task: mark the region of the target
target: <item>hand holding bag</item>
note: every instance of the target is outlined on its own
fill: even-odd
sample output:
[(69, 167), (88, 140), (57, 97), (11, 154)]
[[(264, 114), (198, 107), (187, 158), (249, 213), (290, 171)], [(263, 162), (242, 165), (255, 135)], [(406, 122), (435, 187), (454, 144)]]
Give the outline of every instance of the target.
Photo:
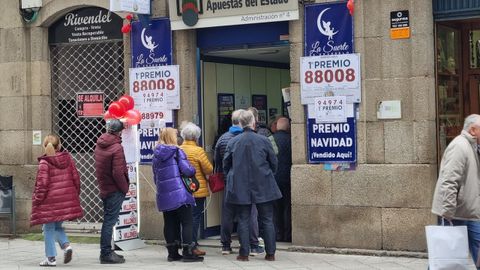
[(209, 183), (209, 187), (211, 192), (214, 193), (224, 190), (225, 184), (225, 178), (224, 174), (215, 170), (213, 174), (211, 175), (210, 175), (208, 183)]
[(425, 227), (426, 233), (428, 253), (429, 270), (446, 270), (457, 269), (455, 270), (471, 269), (472, 265), (471, 259), (469, 257), (468, 235), (467, 226), (444, 226), (444, 221), (442, 218), (442, 225), (435, 226), (431, 225)]

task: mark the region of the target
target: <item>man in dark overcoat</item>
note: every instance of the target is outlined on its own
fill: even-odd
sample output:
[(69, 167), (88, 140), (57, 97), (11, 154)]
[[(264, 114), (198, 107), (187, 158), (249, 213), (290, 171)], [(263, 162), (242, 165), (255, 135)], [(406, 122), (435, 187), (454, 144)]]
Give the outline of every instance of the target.
[(275, 225), (277, 232), (277, 241), (291, 242), (291, 176), (290, 178), (292, 164), (291, 141), (291, 136), (289, 132), (290, 126), (289, 119), (285, 117), (282, 117), (277, 120), (277, 131), (272, 135), (275, 143), (278, 149), (277, 160), (278, 158), (278, 168), (275, 174), (275, 178), (282, 194), (282, 198), (276, 201), (275, 221)]
[(253, 114), (248, 111), (242, 111), (239, 115), (239, 122), (244, 132), (231, 139), (227, 146), (223, 164), (224, 172), (227, 178), (226, 184), (226, 202), (235, 205), (235, 211), (239, 221), (237, 229), (239, 235), (240, 245), (240, 251), (237, 260), (244, 261), (248, 261), (249, 249), (249, 231), (250, 213), (253, 203), (257, 207), (259, 219), (259, 225), (263, 230), (266, 254), (265, 259), (271, 261), (275, 260), (276, 245), (274, 224), (273, 220), (274, 202), (282, 196), (274, 177), (274, 174), (277, 168), (277, 160), (270, 141), (265, 136), (259, 135), (254, 132), (255, 122)]

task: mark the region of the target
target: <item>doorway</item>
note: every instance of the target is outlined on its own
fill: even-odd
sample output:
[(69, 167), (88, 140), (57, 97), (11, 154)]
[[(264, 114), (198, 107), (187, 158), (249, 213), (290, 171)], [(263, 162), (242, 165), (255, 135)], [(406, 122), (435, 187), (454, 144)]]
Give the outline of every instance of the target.
[[(288, 23), (279, 23), (212, 28), (197, 31), (197, 42), (199, 49), (199, 67), (200, 73), (199, 84), (201, 100), (200, 109), (202, 133), (202, 143), (211, 161), (213, 156), (214, 146), (217, 138), (226, 131), (223, 124), (225, 119), (230, 118), (234, 109), (245, 109), (252, 106), (257, 108), (259, 112), (259, 121), (267, 127), (277, 115), (286, 115), (282, 97), (282, 88), (290, 87), (290, 49), (288, 41)], [(208, 201), (200, 236), (205, 237), (219, 235), (221, 219), (221, 204), (223, 197), (223, 192), (212, 194)]]
[(463, 128), (463, 119), (470, 114), (480, 114), (480, 20), (468, 20), (466, 21), (458, 21), (438, 22), (436, 25), (436, 55), (437, 59), (436, 63), (437, 107), (437, 121), (439, 132), (438, 146), (439, 160), (449, 142), (459, 134)]

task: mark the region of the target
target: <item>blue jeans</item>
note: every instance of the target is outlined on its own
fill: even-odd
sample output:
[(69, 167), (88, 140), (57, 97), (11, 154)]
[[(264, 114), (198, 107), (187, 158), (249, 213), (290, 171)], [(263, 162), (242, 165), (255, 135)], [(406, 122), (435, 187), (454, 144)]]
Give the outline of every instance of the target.
[(238, 223), (237, 230), (238, 235), (240, 244), (239, 255), (244, 256), (249, 256), (250, 250), (249, 231), (249, 227), (251, 216), (251, 211), (252, 205), (234, 205), (235, 212), (238, 219)]
[(251, 248), (255, 248), (259, 246), (259, 239), (258, 241), (259, 233), (258, 214), (257, 208), (255, 204), (252, 204), (252, 206), (250, 214), (249, 234), (250, 238), (250, 246)]
[(195, 198), (196, 206), (193, 207), (193, 229), (192, 227), (193, 232), (192, 239), (196, 247), (198, 245), (197, 241), (200, 224), (203, 219), (204, 212), (205, 206), (205, 202), (206, 198)]
[(102, 227), (101, 232), (100, 246), (101, 250), (101, 256), (108, 256), (112, 251), (112, 240), (113, 228), (118, 219), (120, 210), (126, 194), (119, 192), (110, 193), (106, 198), (102, 199), (103, 203), (104, 215)]
[[(473, 259), (474, 263), (477, 267), (477, 269), (480, 269), (480, 264), (478, 261), (479, 257), (480, 243), (480, 221), (455, 220), (452, 220), (453, 225), (456, 226), (463, 226), (461, 225), (467, 226), (468, 236), (469, 247), (471, 255)], [(449, 222), (445, 220), (445, 225), (449, 225)], [(438, 219), (439, 224), (441, 224), (441, 218)]]
[(268, 255), (274, 255), (276, 250), (276, 232), (274, 224), (274, 200), (269, 202), (261, 203), (256, 205), (258, 211), (259, 223), (260, 228), (262, 228), (262, 235), (264, 239), (265, 245), (265, 250)]
[[(221, 223), (221, 242), (223, 247), (231, 247), (231, 235), (233, 231), (235, 215), (235, 205), (225, 202), (225, 195), (222, 200)], [(252, 205), (251, 209), (250, 222), (249, 232), (250, 242), (250, 247), (253, 248), (258, 247), (259, 243), (258, 239), (259, 233), (257, 214), (258, 216), (256, 205)]]
[(62, 226), (63, 221), (57, 222), (47, 223), (43, 225), (44, 240), (45, 246), (45, 251), (46, 257), (55, 257), (57, 254), (55, 246), (55, 242), (59, 242), (58, 243), (63, 250), (65, 244), (69, 243), (68, 238)]
[[(266, 253), (270, 255), (274, 255), (276, 250), (275, 228), (273, 220), (274, 208), (274, 202), (273, 201), (269, 202), (257, 204), (256, 205), (258, 212), (259, 226), (261, 228), (265, 243), (265, 247)], [(240, 246), (239, 254), (242, 256), (248, 256), (250, 252), (250, 246), (249, 231), (251, 215), (251, 211), (252, 205), (235, 205), (235, 210), (238, 220), (238, 225), (237, 229), (239, 238)]]

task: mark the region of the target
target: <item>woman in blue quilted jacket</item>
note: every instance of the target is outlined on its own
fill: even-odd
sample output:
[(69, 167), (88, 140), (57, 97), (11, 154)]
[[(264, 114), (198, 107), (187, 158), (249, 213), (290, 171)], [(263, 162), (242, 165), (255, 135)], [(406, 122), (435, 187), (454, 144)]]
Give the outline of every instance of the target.
[[(195, 169), (190, 165), (184, 152), (177, 145), (177, 130), (172, 128), (166, 128), (161, 130), (159, 141), (158, 145), (154, 148), (153, 169), (154, 179), (157, 190), (156, 198), (158, 210), (163, 212), (164, 222), (164, 235), (167, 245), (168, 254), (167, 261), (177, 261), (192, 262), (203, 261), (203, 257), (199, 257), (191, 252), (194, 247), (192, 243), (192, 232), (193, 220), (192, 209), (195, 205), (195, 201), (192, 195), (187, 191), (182, 182), (181, 175), (190, 177), (195, 175)], [(177, 252), (180, 247), (180, 243), (182, 243), (183, 251), (182, 256)]]

